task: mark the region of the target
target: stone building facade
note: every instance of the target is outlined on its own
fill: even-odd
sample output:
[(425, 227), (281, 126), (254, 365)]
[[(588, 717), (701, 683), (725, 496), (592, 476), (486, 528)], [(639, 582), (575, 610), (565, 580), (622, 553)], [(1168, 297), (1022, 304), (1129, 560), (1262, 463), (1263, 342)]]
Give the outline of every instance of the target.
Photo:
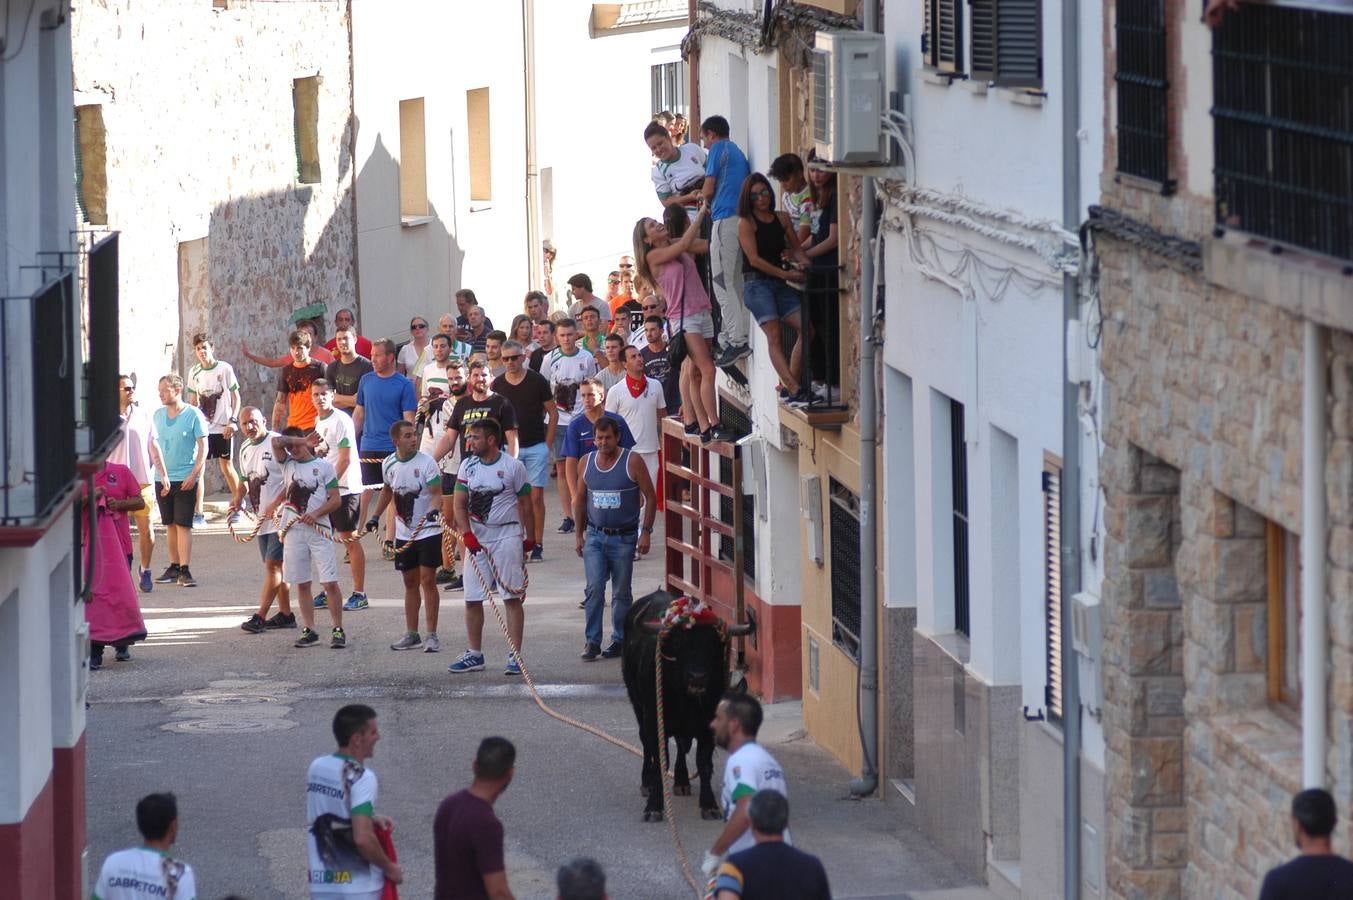
[[(1120, 3), (1106, 2), (1108, 124), (1102, 202), (1089, 221), (1102, 315), (1101, 361), (1106, 393), (1101, 471), (1106, 494), (1106, 565), (1103, 598), (1104, 725), (1107, 787), (1106, 884), (1110, 898), (1254, 897), (1266, 870), (1292, 856), (1289, 798), (1302, 787), (1302, 731), (1295, 696), (1301, 689), (1294, 628), (1308, 599), (1296, 596), (1302, 524), (1303, 329), (1308, 318), (1328, 329), (1327, 355), (1320, 362), (1329, 425), (1324, 434), (1327, 544), (1321, 551), (1327, 575), (1326, 596), (1329, 666), (1325, 781), (1345, 815), (1353, 798), (1353, 505), (1353, 379), (1353, 294), (1336, 261), (1269, 238), (1263, 227), (1228, 215), (1218, 179), (1228, 166), (1215, 114), (1244, 101), (1220, 92), (1227, 76), (1225, 53), (1209, 58), (1208, 45), (1234, 40), (1234, 33), (1210, 32), (1186, 4), (1164, 4), (1162, 47), (1168, 48), (1168, 185), (1134, 177), (1117, 140), (1125, 118), (1113, 73), (1127, 62), (1113, 38)], [(1222, 27), (1282, 31), (1345, 25), (1346, 15), (1321, 24), (1301, 13), (1241, 6)], [(1348, 853), (1348, 829), (1339, 830), (1335, 846)]]
[[(289, 316), (300, 307), (321, 302), (330, 313), (357, 305), (350, 27), (345, 4), (101, 0), (76, 5), (73, 14), (73, 63), (78, 124), (76, 140), (82, 161), (83, 229), (121, 231), (122, 368), (152, 382), (167, 371), (185, 372), (194, 362), (190, 338), (198, 330), (212, 334), (218, 356), (236, 366), (245, 403), (271, 408), (277, 372), (244, 360), (242, 346), (270, 355), (284, 354)], [(154, 404), (153, 390), (141, 399)]]

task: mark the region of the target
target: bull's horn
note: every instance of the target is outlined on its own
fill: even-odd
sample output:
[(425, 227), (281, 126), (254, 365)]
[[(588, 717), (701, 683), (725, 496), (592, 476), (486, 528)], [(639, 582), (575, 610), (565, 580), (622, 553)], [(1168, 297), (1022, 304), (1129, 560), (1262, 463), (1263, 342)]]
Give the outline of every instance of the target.
[(743, 624), (734, 624), (729, 626), (727, 630), (728, 635), (732, 637), (737, 637), (746, 636), (752, 633), (755, 629), (755, 622), (750, 622)]

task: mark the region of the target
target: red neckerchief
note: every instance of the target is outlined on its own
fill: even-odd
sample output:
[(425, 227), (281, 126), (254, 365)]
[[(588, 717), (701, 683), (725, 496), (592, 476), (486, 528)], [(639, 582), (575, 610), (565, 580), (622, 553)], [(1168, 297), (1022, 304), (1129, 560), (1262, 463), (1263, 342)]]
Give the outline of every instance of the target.
[(646, 388), (647, 379), (646, 375), (641, 375), (637, 382), (626, 373), (625, 382), (627, 387), (634, 398), (640, 397)]

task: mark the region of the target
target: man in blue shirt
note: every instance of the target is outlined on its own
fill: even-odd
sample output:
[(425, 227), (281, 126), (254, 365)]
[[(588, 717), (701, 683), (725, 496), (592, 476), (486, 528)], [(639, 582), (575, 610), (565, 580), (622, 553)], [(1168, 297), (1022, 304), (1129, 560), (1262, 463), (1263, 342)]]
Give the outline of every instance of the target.
[(359, 509), (358, 522), (365, 522), (372, 492), (383, 488), (382, 461), (396, 450), (390, 436), (390, 427), (400, 418), (413, 423), (417, 400), (413, 382), (395, 370), (397, 349), (394, 341), (387, 338), (373, 342), (372, 359), (373, 371), (363, 376), (359, 382), (353, 414), (354, 427), (359, 437), (359, 451), (363, 488)]
[(163, 470), (157, 473), (159, 512), (167, 531), (170, 565), (155, 583), (193, 587), (197, 584), (189, 569), (191, 547), (190, 543), (197, 482), (201, 478), (207, 456), (207, 422), (197, 407), (185, 404), (183, 400), (184, 381), (178, 374), (170, 374), (158, 380), (159, 396), (163, 406), (153, 414), (155, 438), (159, 447)]
[(743, 300), (742, 255), (738, 234), (737, 204), (743, 182), (751, 172), (745, 153), (730, 138), (729, 122), (723, 117), (716, 115), (705, 119), (701, 126), (703, 141), (708, 152), (703, 190), (704, 202), (709, 206), (713, 230), (710, 241), (710, 260), (715, 299), (721, 311), (722, 321), (719, 341), (723, 349), (716, 361), (716, 366), (727, 366), (749, 355), (748, 336), (748, 313)]

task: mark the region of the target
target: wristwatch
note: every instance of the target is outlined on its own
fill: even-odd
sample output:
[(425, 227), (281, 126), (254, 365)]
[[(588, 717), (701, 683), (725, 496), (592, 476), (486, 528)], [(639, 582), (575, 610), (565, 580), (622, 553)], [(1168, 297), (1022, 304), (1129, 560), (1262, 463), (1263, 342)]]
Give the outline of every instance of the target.
[(650, 526), (648, 527), (641, 527), (641, 532), (645, 534), (652, 535), (654, 528)]

